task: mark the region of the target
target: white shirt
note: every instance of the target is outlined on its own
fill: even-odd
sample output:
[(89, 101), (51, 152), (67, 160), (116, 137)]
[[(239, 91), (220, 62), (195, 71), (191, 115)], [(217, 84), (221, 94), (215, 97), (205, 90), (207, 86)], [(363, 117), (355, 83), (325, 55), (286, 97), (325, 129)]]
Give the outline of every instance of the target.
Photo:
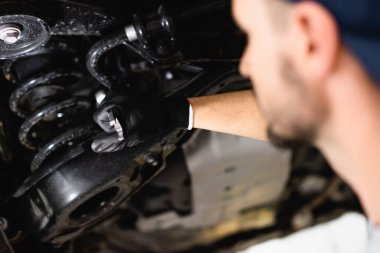
[(369, 223), (368, 236), (368, 253), (380, 253), (380, 227), (375, 227), (374, 225), (370, 224)]

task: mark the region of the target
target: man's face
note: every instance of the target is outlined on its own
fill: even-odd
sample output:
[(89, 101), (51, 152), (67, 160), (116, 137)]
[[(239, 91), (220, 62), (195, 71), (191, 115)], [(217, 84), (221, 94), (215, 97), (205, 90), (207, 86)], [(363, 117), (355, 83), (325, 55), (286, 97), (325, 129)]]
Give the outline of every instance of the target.
[(316, 85), (308, 85), (308, 81), (299, 70), (301, 65), (294, 54), (294, 45), (293, 31), (289, 13), (292, 7), (286, 3), (279, 0), (233, 0), (233, 11), (236, 22), (247, 36), (248, 41), (240, 65), (240, 71), (242, 75), (251, 79), (261, 110), (269, 125), (269, 136), (278, 145), (296, 142), (312, 142), (315, 136), (318, 122), (323, 115), (322, 99), (318, 90), (313, 90)]

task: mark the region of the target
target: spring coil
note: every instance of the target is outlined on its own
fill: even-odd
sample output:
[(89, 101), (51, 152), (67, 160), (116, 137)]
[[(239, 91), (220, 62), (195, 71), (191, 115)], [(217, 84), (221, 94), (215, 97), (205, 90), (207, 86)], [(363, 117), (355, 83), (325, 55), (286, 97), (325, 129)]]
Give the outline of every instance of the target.
[(83, 124), (89, 117), (82, 117), (88, 114), (91, 107), (91, 101), (85, 97), (73, 96), (70, 91), (72, 85), (77, 83), (81, 80), (82, 75), (75, 71), (70, 71), (56, 70), (43, 75), (31, 78), (20, 83), (10, 96), (9, 105), (11, 110), (20, 117), (24, 119), (18, 133), (18, 139), (23, 146), (29, 149), (37, 152), (31, 163), (31, 170), (36, 171), (47, 158), (60, 149), (74, 145), (79, 140), (87, 137), (93, 133), (93, 126), (87, 125), (78, 127), (78, 124)]

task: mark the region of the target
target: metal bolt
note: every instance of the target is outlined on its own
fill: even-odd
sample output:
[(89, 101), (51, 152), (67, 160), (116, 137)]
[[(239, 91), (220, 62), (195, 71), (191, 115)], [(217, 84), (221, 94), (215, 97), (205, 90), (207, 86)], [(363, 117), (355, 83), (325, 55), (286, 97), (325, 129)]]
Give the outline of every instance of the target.
[(21, 27), (15, 24), (5, 24), (0, 26), (0, 39), (4, 41), (7, 44), (13, 44), (17, 42), (20, 38), (21, 34)]
[(136, 30), (133, 25), (132, 25), (125, 27), (125, 32), (127, 37), (130, 42), (132, 42), (138, 39), (138, 36)]
[(168, 80), (173, 80), (174, 76), (172, 72), (168, 71), (165, 73), (165, 78)]
[(156, 153), (150, 153), (146, 154), (144, 158), (145, 160), (145, 162), (154, 167), (158, 166), (160, 164), (160, 160), (161, 160), (158, 154)]

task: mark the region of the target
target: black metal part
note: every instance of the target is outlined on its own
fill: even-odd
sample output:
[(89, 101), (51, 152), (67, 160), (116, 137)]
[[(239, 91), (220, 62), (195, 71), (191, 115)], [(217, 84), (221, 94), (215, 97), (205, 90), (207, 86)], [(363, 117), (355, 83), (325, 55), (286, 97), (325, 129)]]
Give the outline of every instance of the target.
[(48, 43), (43, 47), (37, 49), (20, 58), (1, 61), (1, 67), (3, 72), (7, 79), (14, 83), (21, 83), (26, 82), (26, 80), (37, 78), (52, 72), (59, 72), (63, 70), (74, 72), (71, 67), (77, 65), (75, 60), (80, 52), (75, 46), (80, 40), (74, 38), (70, 40), (62, 38), (51, 37)]
[(71, 129), (59, 136), (54, 139), (41, 148), (37, 154), (34, 157), (31, 163), (31, 171), (34, 172), (39, 169), (42, 163), (54, 152), (58, 151), (61, 153), (65, 152), (69, 148), (77, 145), (97, 134), (99, 130), (92, 124), (87, 126), (83, 126)]
[(154, 14), (144, 16), (135, 14), (134, 17), (133, 27), (134, 27), (137, 37), (140, 43), (144, 48), (152, 51), (159, 55), (169, 55), (172, 51), (175, 45), (176, 36), (175, 35), (175, 27), (173, 19), (168, 15), (166, 10), (164, 6), (160, 6), (158, 12)]
[(51, 35), (68, 36), (101, 36), (104, 31), (117, 24), (115, 17), (101, 9), (93, 6), (94, 5), (83, 4), (71, 1), (50, 1), (45, 4), (46, 9), (44, 15), (51, 28)]
[(0, 59), (7, 59), (20, 57), (27, 54), (40, 47), (46, 44), (50, 37), (50, 29), (48, 25), (41, 19), (37, 17), (33, 16), (25, 15), (8, 15), (4, 16), (0, 16), (0, 26), (8, 24), (12, 24), (16, 25), (20, 27), (21, 33), (18, 41), (12, 44), (8, 44), (1, 40), (0, 41)]
[[(78, 235), (84, 230), (106, 216), (161, 171), (165, 167), (163, 162), (158, 166), (152, 166), (144, 162), (144, 156), (147, 152), (157, 150), (162, 140), (169, 144), (161, 154), (162, 162), (175, 148), (175, 144), (181, 136), (175, 132), (156, 137), (147, 142), (132, 149), (127, 149), (114, 153), (102, 155), (96, 154), (88, 149), (62, 166), (28, 190), (19, 203), (23, 203), (22, 210), (26, 210), (26, 218), (32, 223), (28, 225), (32, 234), (40, 236), (42, 241), (60, 245)], [(56, 160), (46, 164), (55, 164)]]
[[(91, 107), (91, 102), (84, 98), (70, 98), (63, 101), (52, 105), (48, 105), (44, 107), (27, 118), (23, 123), (20, 128), (19, 133), (19, 140), (21, 144), (28, 148), (32, 150), (37, 150), (38, 146), (40, 140), (36, 138), (38, 132), (38, 128), (41, 124), (53, 122), (54, 124), (58, 124), (58, 127), (62, 128), (66, 128), (70, 123), (74, 116), (81, 116), (88, 111)], [(45, 135), (42, 140), (46, 139)]]
[(99, 69), (99, 61), (103, 55), (112, 49), (116, 47), (124, 44), (127, 40), (127, 38), (124, 31), (115, 34), (107, 37), (99, 41), (91, 47), (86, 60), (86, 65), (89, 72), (97, 81), (107, 88), (111, 89), (112, 85), (112, 81), (110, 79), (107, 75), (102, 73)]
[[(25, 119), (21, 126), (18, 134), (20, 143), (29, 149), (34, 150), (40, 149), (31, 162), (31, 170), (34, 171), (55, 151), (60, 150), (67, 145), (70, 145), (94, 133), (90, 128), (86, 126), (67, 131), (66, 127), (72, 127), (83, 121), (80, 117), (87, 114), (93, 103), (88, 98), (76, 96), (71, 97), (69, 89), (74, 85), (78, 84), (83, 78), (82, 74), (76, 71), (55, 70), (45, 74), (27, 79), (19, 84), (18, 88), (14, 90), (9, 99), (9, 105), (12, 111), (20, 117)], [(62, 134), (55, 138), (56, 134)], [(73, 121), (76, 121), (73, 125)], [(61, 132), (68, 131), (65, 133)]]
[(55, 172), (62, 166), (66, 163), (75, 158), (81, 155), (85, 152), (90, 149), (91, 138), (90, 141), (83, 142), (71, 149), (66, 152), (65, 155), (61, 155), (59, 162), (56, 158), (55, 163), (51, 162), (47, 165), (42, 167), (37, 170), (27, 178), (13, 194), (12, 197), (16, 198), (20, 198), (36, 185), (44, 179), (50, 175)]
[(9, 104), (12, 111), (20, 117), (25, 118), (29, 115), (34, 111), (38, 110), (42, 105), (46, 105), (49, 100), (59, 99), (64, 91), (65, 87), (77, 82), (82, 78), (81, 74), (77, 72), (73, 71), (68, 71), (56, 70), (39, 77), (34, 77), (27, 80), (19, 84), (19, 86), (12, 94), (9, 100)]
[(136, 54), (141, 56), (145, 60), (151, 64), (155, 64), (156, 66), (170, 63), (173, 64), (181, 58), (178, 52), (173, 51), (175, 43), (175, 31), (173, 21), (165, 12), (165, 8), (161, 6), (156, 14), (146, 16), (138, 15), (134, 15), (133, 27), (139, 42), (140, 43), (133, 43), (128, 37), (124, 29), (99, 41), (91, 47), (87, 57), (86, 64), (88, 70), (93, 77), (100, 83), (109, 89), (111, 89), (114, 84), (110, 78), (99, 69), (99, 60), (109, 51), (118, 46), (124, 45), (127, 49)]

